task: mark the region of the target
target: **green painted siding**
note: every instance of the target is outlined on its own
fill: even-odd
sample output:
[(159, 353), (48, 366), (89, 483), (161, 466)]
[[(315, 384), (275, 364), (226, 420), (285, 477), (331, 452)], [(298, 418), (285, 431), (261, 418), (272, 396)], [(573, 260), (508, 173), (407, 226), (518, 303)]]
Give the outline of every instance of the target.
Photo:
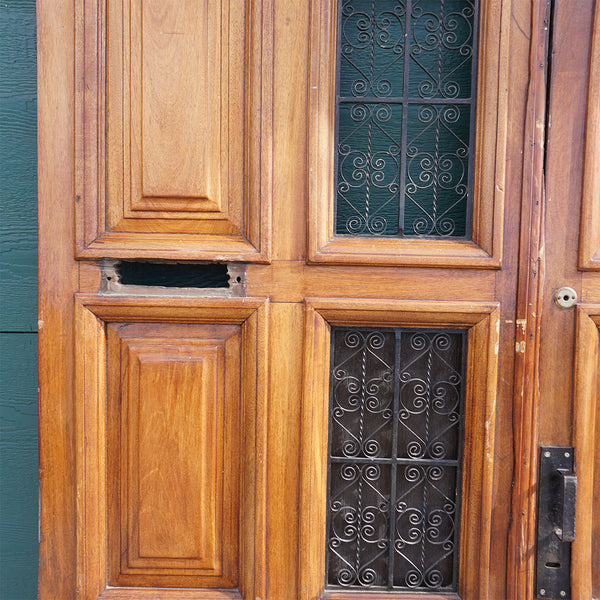
[(36, 234), (37, 230), (36, 193), (36, 73), (35, 0), (0, 0), (0, 365), (0, 600), (34, 600), (37, 595), (38, 482), (37, 412), (37, 327)]

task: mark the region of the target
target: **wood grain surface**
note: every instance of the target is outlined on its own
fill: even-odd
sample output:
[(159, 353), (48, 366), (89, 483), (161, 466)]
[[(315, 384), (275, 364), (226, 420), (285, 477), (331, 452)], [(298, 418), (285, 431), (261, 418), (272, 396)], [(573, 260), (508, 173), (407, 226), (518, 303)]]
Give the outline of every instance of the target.
[[(42, 495), (39, 600), (259, 598), (263, 600), (318, 600), (325, 586), (324, 573), (330, 325), (349, 326), (459, 328), (467, 330), (466, 425), (458, 591), (422, 593), (423, 599), (533, 600), (537, 444), (570, 444), (573, 426), (595, 410), (586, 391), (595, 379), (581, 378), (576, 409), (571, 401), (575, 367), (588, 373), (586, 347), (597, 333), (583, 332), (576, 344), (575, 311), (559, 311), (552, 299), (558, 285), (571, 285), (592, 305), (600, 305), (600, 284), (593, 270), (582, 275), (577, 268), (594, 0), (557, 2), (552, 28), (544, 1), (482, 1), (473, 240), (387, 240), (333, 236), (332, 159), (333, 38), (335, 3), (260, 0), (237, 3), (246, 9), (232, 17), (233, 2), (213, 3), (146, 3), (109, 1), (110, 11), (97, 1), (51, 0), (38, 0), (40, 106), (41, 448)], [(152, 295), (119, 293), (102, 288), (99, 258), (247, 261), (243, 297), (202, 297), (155, 290)], [(232, 114), (226, 139), (244, 148), (244, 159), (223, 152), (225, 135), (198, 107), (226, 101)], [(240, 363), (210, 356), (204, 340), (239, 340)], [(214, 147), (194, 147), (177, 168), (172, 155), (210, 129)], [(218, 59), (189, 25), (199, 18), (199, 29), (230, 47)], [(230, 87), (218, 99), (203, 70), (218, 67)], [(234, 176), (235, 195), (227, 196), (213, 167)], [(575, 436), (587, 465), (595, 460), (579, 424)], [(576, 564), (589, 565), (595, 546), (582, 540)], [(590, 582), (582, 576), (575, 583), (573, 600), (586, 600)], [(323, 592), (335, 599), (372, 595), (336, 589)], [(226, 451), (238, 431), (239, 464)], [(168, 62), (200, 61), (170, 73)], [(193, 433), (217, 429), (209, 445)], [(218, 555), (232, 566), (216, 576)], [(179, 90), (153, 88), (160, 78)], [(196, 211), (205, 196), (215, 203)], [(194, 405), (186, 396), (198, 387)], [(202, 509), (197, 498), (211, 498)], [(224, 398), (215, 404), (205, 394)]]

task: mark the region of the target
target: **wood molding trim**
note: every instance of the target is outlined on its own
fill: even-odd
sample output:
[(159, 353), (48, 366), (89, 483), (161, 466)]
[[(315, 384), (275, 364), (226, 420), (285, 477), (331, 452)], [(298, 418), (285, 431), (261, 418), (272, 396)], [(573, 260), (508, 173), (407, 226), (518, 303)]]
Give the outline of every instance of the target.
[(539, 376), (540, 334), (543, 300), (545, 233), (545, 203), (544, 168), (545, 152), (548, 51), (548, 34), (550, 22), (550, 3), (546, 0), (531, 4), (531, 32), (528, 87), (523, 147), (523, 184), (521, 198), (521, 220), (516, 312), (514, 390), (513, 403), (514, 452), (514, 481), (512, 499), (512, 522), (509, 533), (507, 573), (507, 589), (509, 599), (532, 600), (534, 592), (535, 560), (535, 529), (537, 509), (537, 474), (539, 427), (538, 419), (540, 403), (538, 380)]
[(507, 95), (509, 71), (509, 42), (511, 1), (496, 2), (483, 0), (480, 9), (480, 30), (473, 201), (472, 241), (440, 239), (385, 239), (334, 237), (334, 191), (335, 121), (337, 0), (311, 3), (309, 96), (308, 111), (309, 134), (308, 143), (308, 262), (339, 264), (367, 264), (409, 266), (500, 268), (502, 263), (507, 122)]
[[(75, 91), (75, 191), (78, 258), (151, 258), (264, 262), (270, 261), (272, 180), (273, 0), (247, 0), (242, 11), (228, 1), (217, 4), (177, 3), (163, 10), (137, 1), (76, 0), (75, 9), (76, 86)], [(195, 32), (191, 19), (199, 20), (203, 33)], [(186, 29), (187, 36), (169, 34), (172, 29)], [(192, 95), (196, 102), (180, 101)], [(192, 68), (198, 77), (188, 75)]]
[(593, 591), (592, 587), (593, 574), (599, 567), (592, 562), (594, 546), (594, 531), (598, 531), (600, 516), (593, 510), (598, 504), (598, 499), (594, 497), (594, 482), (600, 475), (600, 422), (597, 422), (600, 384), (600, 305), (578, 305), (577, 310), (574, 391), (573, 442), (578, 480), (576, 517), (577, 535), (572, 545), (571, 584), (571, 595), (576, 600), (584, 600), (592, 597)]
[[(495, 431), (497, 369), (500, 309), (497, 304), (475, 303), (344, 300), (309, 298), (305, 304), (304, 382), (301, 433), (301, 470), (299, 580), (300, 599), (309, 600), (324, 597), (342, 600), (354, 598), (356, 593), (333, 592), (324, 594), (325, 572), (327, 473), (327, 441), (329, 402), (329, 350), (331, 325), (341, 325), (403, 327), (462, 328), (468, 330), (467, 380), (465, 394), (465, 455), (463, 469), (459, 581), (459, 595), (465, 600), (484, 600), (488, 598), (488, 580), (491, 561), (491, 532)], [(456, 594), (419, 594), (424, 599), (442, 598), (446, 599), (457, 598)], [(385, 596), (392, 598), (405, 598), (405, 592)]]
[(590, 60), (590, 78), (588, 92), (587, 118), (585, 147), (581, 229), (579, 259), (579, 267), (583, 270), (600, 270), (600, 2), (596, 1), (594, 11), (594, 21)]
[[(268, 325), (268, 302), (260, 299), (197, 300), (165, 298), (114, 298), (75, 294), (76, 367), (75, 387), (77, 474), (77, 598), (84, 600), (103, 598), (149, 598), (150, 590), (138, 586), (213, 587), (229, 587), (240, 588), (222, 592), (203, 589), (189, 591), (160, 589), (160, 595), (164, 600), (255, 597), (264, 587), (266, 500), (266, 386), (268, 367), (264, 341)], [(138, 581), (139, 575), (115, 575), (123, 556), (115, 556), (115, 533), (110, 540), (111, 522), (119, 523), (114, 492), (117, 472), (122, 479), (124, 469), (115, 467), (113, 453), (109, 451), (110, 429), (117, 436), (113, 424), (116, 412), (111, 407), (111, 386), (119, 385), (121, 375), (108, 370), (122, 367), (107, 365), (107, 356), (121, 343), (112, 324), (140, 324), (151, 331), (153, 323), (160, 324), (172, 330), (176, 341), (178, 324), (200, 324), (218, 332), (220, 325), (227, 338), (239, 329), (238, 354), (241, 358), (237, 373), (224, 373), (226, 385), (241, 385), (239, 413), (239, 441), (242, 449), (238, 455), (230, 449), (238, 443), (231, 438), (224, 460), (239, 460), (240, 455), (248, 458), (239, 464), (238, 484), (225, 484), (224, 501), (239, 507), (239, 556), (221, 559), (237, 579), (228, 585), (219, 574), (213, 583), (201, 563), (185, 560), (177, 575), (177, 560), (158, 558), (159, 570), (149, 568), (143, 584)], [(227, 340), (221, 352), (227, 352), (235, 364), (236, 351)], [(139, 334), (131, 340), (138, 344), (149, 344)], [(134, 570), (139, 560), (130, 563)]]

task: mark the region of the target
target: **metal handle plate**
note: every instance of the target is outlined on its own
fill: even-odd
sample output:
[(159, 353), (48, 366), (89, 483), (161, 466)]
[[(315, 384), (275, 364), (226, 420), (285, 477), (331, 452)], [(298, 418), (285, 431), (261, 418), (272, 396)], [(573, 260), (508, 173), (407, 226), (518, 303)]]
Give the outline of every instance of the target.
[(575, 537), (575, 507), (577, 480), (574, 472), (574, 449), (570, 447), (542, 447), (540, 452), (539, 475), (536, 574), (536, 597), (560, 600), (569, 600), (571, 596), (570, 580), (571, 560), (571, 543)]

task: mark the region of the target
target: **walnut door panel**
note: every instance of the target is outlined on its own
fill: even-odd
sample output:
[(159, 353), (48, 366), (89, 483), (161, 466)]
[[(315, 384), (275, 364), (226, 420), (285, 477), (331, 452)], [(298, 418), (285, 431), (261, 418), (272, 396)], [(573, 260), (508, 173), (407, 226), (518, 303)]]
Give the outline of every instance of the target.
[(78, 89), (81, 108), (76, 122), (78, 256), (215, 258), (264, 262), (269, 257), (270, 197), (271, 39), (270, 0), (239, 2), (153, 1), (81, 0), (77, 6), (78, 73), (86, 85)]
[[(205, 598), (210, 588), (228, 590), (226, 597), (246, 597), (257, 579), (253, 562), (262, 533), (257, 529), (264, 507), (261, 488), (262, 472), (254, 458), (261, 455), (255, 444), (260, 444), (258, 372), (263, 368), (261, 355), (257, 351), (259, 329), (265, 326), (262, 302), (154, 299), (78, 297), (76, 323), (83, 354), (77, 364), (78, 398), (78, 575), (83, 599), (116, 594), (135, 599), (138, 588), (159, 587), (168, 598), (186, 588), (197, 590), (190, 598)], [(253, 459), (243, 460), (250, 452)]]

